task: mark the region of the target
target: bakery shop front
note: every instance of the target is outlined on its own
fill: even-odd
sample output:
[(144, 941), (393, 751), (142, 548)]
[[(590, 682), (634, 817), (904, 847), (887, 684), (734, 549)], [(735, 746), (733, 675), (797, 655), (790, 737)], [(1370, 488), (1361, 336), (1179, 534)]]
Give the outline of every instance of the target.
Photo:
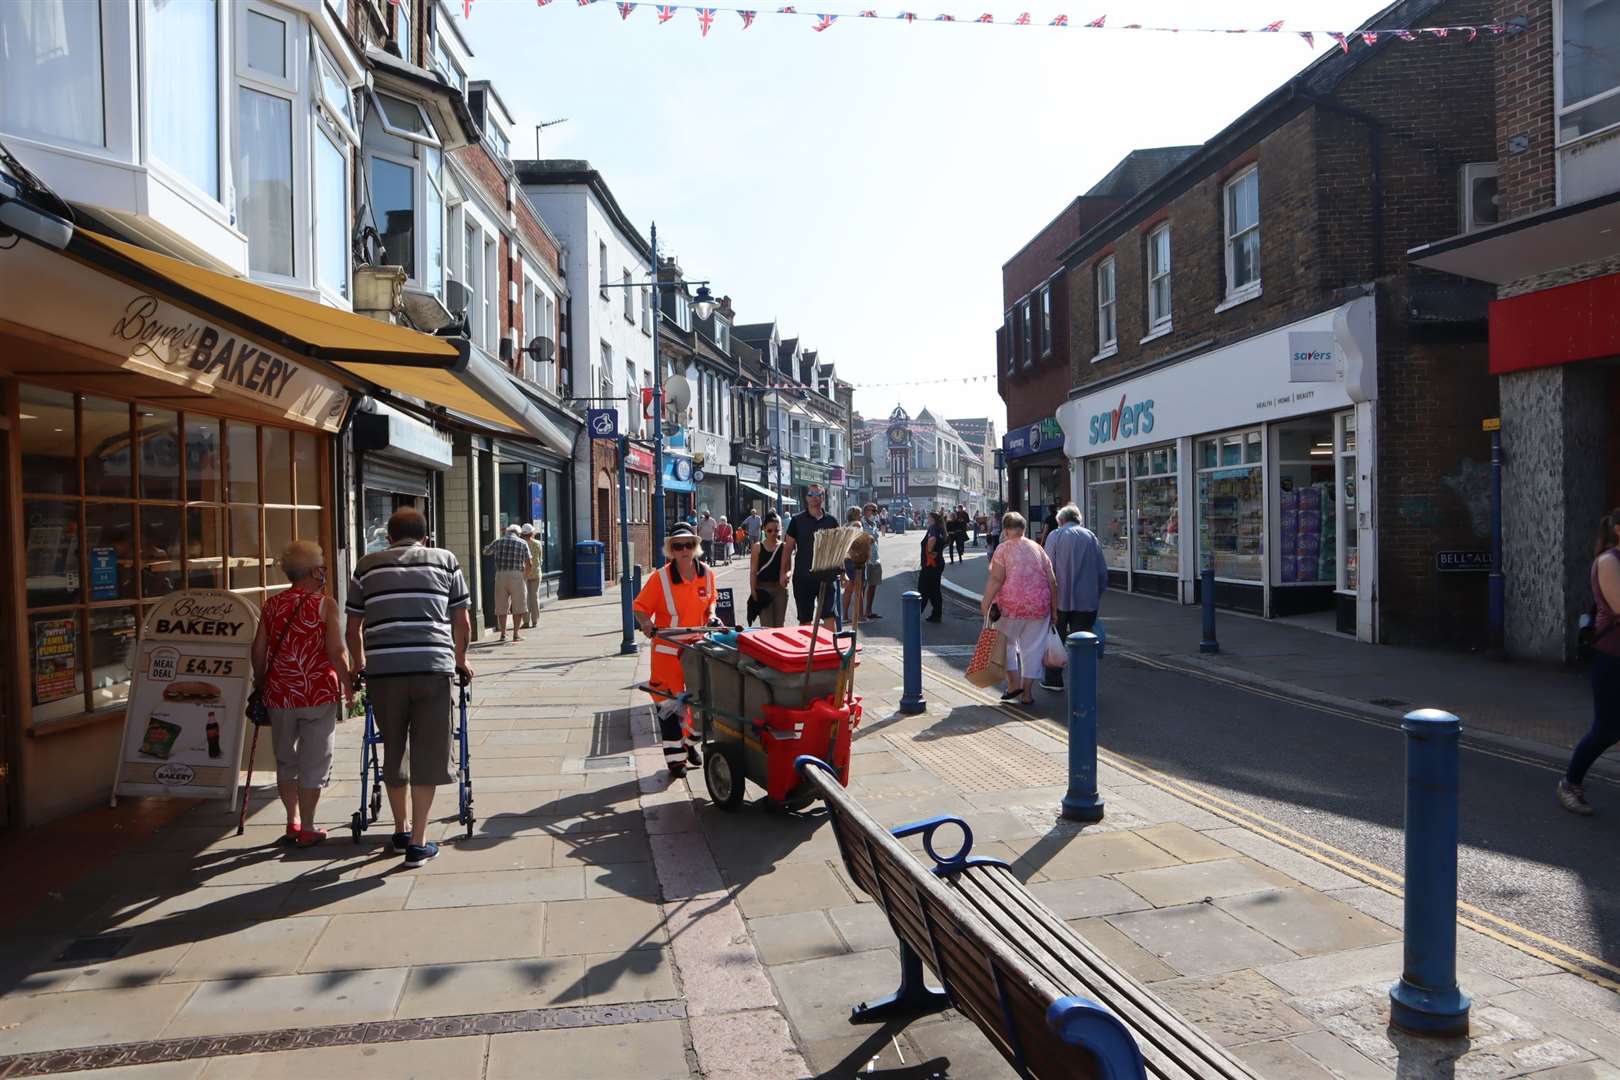
[(427, 399), (481, 407), (490, 423), (517, 424), (479, 397), (454, 371), (466, 354), (456, 343), (325, 307), (80, 229), (62, 251), (18, 239), (0, 257), (0, 489), (6, 558), (0, 562), (0, 593), (9, 599), (0, 626), (0, 827), (42, 821), (104, 801), (110, 793), (140, 627), (159, 601), (181, 590), (228, 589), (253, 606), (288, 585), (279, 556), (292, 539), (313, 539), (342, 567), (335, 516), (352, 512), (334, 490), (342, 439), (356, 400), (400, 377)]

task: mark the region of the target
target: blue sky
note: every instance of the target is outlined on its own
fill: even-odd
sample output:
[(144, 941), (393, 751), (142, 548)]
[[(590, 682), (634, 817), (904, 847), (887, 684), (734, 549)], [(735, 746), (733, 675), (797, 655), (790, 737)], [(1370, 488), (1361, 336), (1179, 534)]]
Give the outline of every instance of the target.
[(1076, 24), (1106, 13), (1108, 22), (1257, 28), (1282, 17), (1286, 28), (1350, 30), (1383, 5), (1343, 0), (1195, 3), (1178, 0), (1089, 0), (1085, 8), (1060, 0), (1040, 9), (994, 4), (918, 8), (920, 21), (856, 20), (856, 9), (812, 0), (800, 10), (843, 14), (825, 34), (812, 32), (813, 16), (762, 15), (744, 32), (738, 15), (721, 11), (706, 39), (692, 10), (660, 26), (653, 4), (641, 3), (626, 21), (609, 1), (579, 8), (572, 0), (475, 0), (471, 19), (460, 24), (474, 51), (471, 77), (490, 79), (516, 116), (513, 156), (534, 156), (536, 121), (569, 118), (541, 135), (541, 156), (586, 158), (603, 173), (627, 213), (643, 227), (656, 219), (662, 247), (677, 254), (689, 276), (712, 278), (716, 294), (731, 294), (741, 322), (779, 320), (787, 336), (800, 336), (858, 387), (855, 406), (867, 415), (885, 415), (898, 400), (914, 413), (926, 405), (946, 415), (1005, 415), (993, 382), (884, 387), (869, 385), (994, 373), (994, 331), (1002, 317), (1000, 267), (1024, 242), (1132, 148), (1202, 142), (1332, 44), (1319, 34), (1314, 51), (1296, 35), (1207, 35), (939, 24), (925, 21), (945, 11), (964, 21), (987, 11), (1010, 20), (1026, 9), (1039, 24), (1064, 11)]

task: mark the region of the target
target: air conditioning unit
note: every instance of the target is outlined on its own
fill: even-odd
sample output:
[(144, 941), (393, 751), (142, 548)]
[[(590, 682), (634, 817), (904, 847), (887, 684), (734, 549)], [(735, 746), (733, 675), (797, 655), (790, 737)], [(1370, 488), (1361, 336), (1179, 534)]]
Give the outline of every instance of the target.
[(1460, 232), (1471, 233), (1497, 224), (1500, 219), (1497, 198), (1498, 183), (1497, 176), (1498, 167), (1496, 161), (1464, 164), (1459, 171), (1460, 177), (1459, 206), (1460, 210)]

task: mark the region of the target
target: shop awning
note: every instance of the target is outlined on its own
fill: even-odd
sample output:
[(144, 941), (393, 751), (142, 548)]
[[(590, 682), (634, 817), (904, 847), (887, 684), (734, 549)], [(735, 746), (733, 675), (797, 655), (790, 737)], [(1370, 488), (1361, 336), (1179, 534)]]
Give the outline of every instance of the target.
[(1620, 225), (1620, 191), (1522, 216), (1484, 229), (1410, 249), (1408, 255), (1410, 263), (1498, 285), (1613, 256), (1620, 247), (1615, 231)]
[[(777, 496), (773, 491), (766, 487), (744, 480), (738, 480), (742, 486), (756, 493), (769, 499), (775, 500)], [(781, 498), (782, 503), (786, 505), (797, 505), (797, 501), (784, 494)]]
[(572, 442), (511, 384), (511, 380), (497, 363), (472, 350), (464, 340), (442, 338), (316, 303), (82, 229), (76, 231), (66, 254), (229, 326), (237, 326), (273, 344), (290, 357), (323, 361), (384, 391), (417, 398), (431, 406), (442, 407), (500, 431), (529, 435), (564, 453), (571, 452)]

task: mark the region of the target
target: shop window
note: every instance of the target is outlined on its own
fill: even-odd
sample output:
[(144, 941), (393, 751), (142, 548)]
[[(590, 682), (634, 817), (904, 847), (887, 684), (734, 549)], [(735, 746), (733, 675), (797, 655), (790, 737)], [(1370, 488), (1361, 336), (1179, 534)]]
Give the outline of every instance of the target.
[(0, 4), (0, 41), (6, 42), (7, 63), (0, 63), (0, 130), (99, 147), (107, 143), (103, 95), (103, 34), (101, 5), (83, 0), (32, 0), (26, 3)]
[(1260, 431), (1248, 431), (1199, 440), (1197, 454), (1199, 469), (1197, 474), (1199, 543), (1201, 566), (1213, 566), (1217, 578), (1258, 583), (1264, 578), (1264, 493), (1262, 483), (1262, 447)]
[(1134, 569), (1140, 572), (1170, 574), (1178, 574), (1180, 530), (1178, 498), (1178, 455), (1175, 445), (1131, 452), (1131, 501), (1133, 522)]
[[(1129, 564), (1127, 513), (1127, 471), (1126, 454), (1116, 454), (1089, 459), (1086, 468), (1086, 524), (1097, 537), (1109, 569), (1128, 570)], [(1032, 511), (1037, 504), (1030, 502)]]
[(1259, 291), (1261, 284), (1260, 255), (1260, 230), (1258, 218), (1258, 168), (1251, 168), (1226, 185), (1224, 195), (1226, 293), (1228, 300), (1242, 299)]
[[(37, 724), (122, 705), (129, 694), (129, 665), (141, 622), (155, 600), (181, 588), (231, 587), (261, 604), (266, 586), (285, 579), (266, 577), (265, 551), (277, 554), (294, 535), (321, 541), (319, 442), (317, 436), (92, 396), (77, 396), (23, 383), (19, 388), (22, 544), (24, 552), (23, 615), (30, 653), (31, 718)], [(260, 504), (261, 473), (280, 479), (270, 486), (299, 502), (267, 509)], [(267, 455), (261, 471), (261, 440)]]

